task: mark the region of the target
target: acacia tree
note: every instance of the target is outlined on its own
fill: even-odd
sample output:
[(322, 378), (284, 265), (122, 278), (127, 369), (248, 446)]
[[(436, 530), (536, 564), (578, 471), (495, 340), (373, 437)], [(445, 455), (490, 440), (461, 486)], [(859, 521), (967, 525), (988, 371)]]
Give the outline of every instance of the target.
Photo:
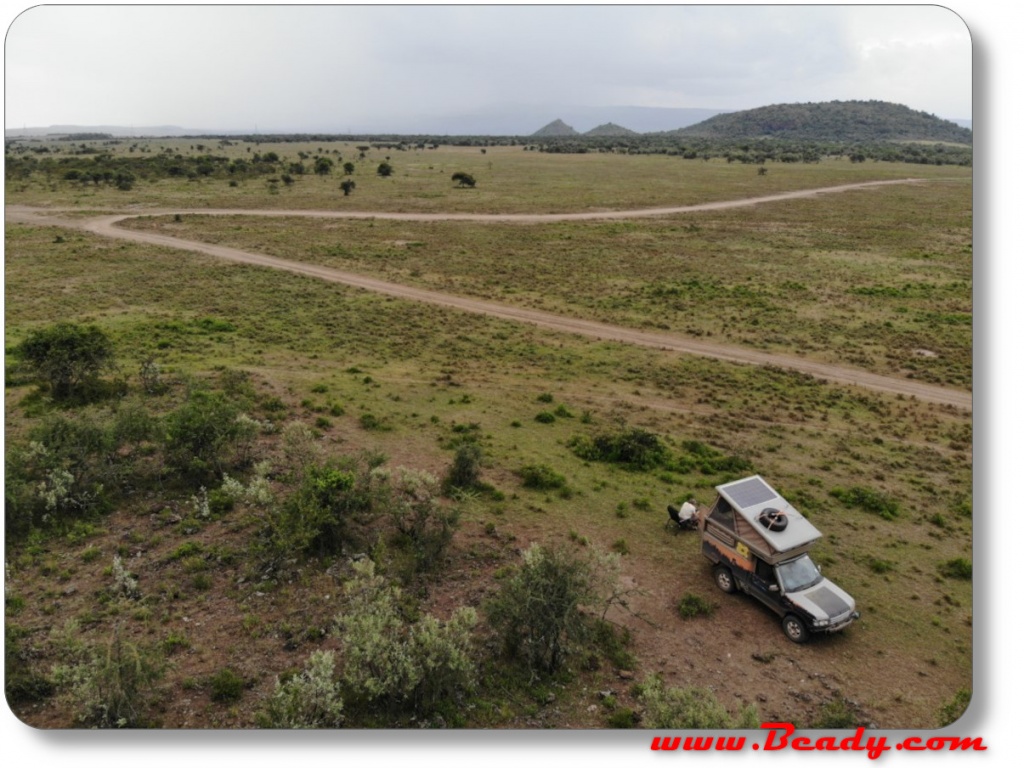
[(387, 162), (383, 162), (379, 164), (376, 172), (379, 176), (387, 178), (393, 174), (393, 167)]
[(450, 180), (457, 182), (460, 187), (468, 187), (472, 188), (475, 187), (476, 182), (474, 177), (467, 173), (459, 171), (453, 174)]
[(317, 175), (324, 176), (329, 175), (334, 164), (330, 158), (324, 157), (317, 157), (314, 166), (314, 171)]
[(104, 332), (94, 325), (83, 327), (73, 323), (64, 322), (31, 333), (17, 348), (22, 361), (40, 377), (49, 383), (52, 394), (57, 398), (66, 398), (96, 383), (101, 373), (113, 367), (115, 357), (113, 344)]
[(342, 189), (344, 196), (349, 196), (356, 186), (356, 182), (350, 179), (346, 179), (341, 183), (340, 188)]

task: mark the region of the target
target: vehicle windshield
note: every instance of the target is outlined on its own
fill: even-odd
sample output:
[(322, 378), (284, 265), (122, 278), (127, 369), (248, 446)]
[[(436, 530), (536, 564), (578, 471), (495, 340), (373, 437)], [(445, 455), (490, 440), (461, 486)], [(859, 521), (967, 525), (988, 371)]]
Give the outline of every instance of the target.
[(823, 577), (816, 566), (808, 555), (804, 555), (794, 560), (780, 565), (776, 569), (780, 581), (785, 592), (797, 592), (808, 588), (821, 581)]

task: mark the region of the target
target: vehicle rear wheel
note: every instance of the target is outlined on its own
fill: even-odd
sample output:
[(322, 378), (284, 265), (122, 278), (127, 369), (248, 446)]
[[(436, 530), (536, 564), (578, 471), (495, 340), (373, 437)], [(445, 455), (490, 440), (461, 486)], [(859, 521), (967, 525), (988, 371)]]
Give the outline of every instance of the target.
[(796, 643), (803, 643), (807, 641), (809, 634), (805, 624), (799, 617), (789, 614), (783, 618), (782, 625), (783, 631), (790, 640)]
[(732, 593), (736, 591), (735, 579), (730, 569), (724, 566), (718, 566), (715, 570), (714, 575), (715, 583), (723, 592)]

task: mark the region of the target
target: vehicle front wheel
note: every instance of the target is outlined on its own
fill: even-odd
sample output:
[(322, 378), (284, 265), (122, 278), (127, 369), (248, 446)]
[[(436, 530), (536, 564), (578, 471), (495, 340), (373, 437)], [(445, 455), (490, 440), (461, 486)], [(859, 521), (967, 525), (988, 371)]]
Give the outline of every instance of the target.
[(718, 566), (715, 570), (714, 575), (715, 581), (720, 590), (726, 593), (732, 593), (736, 591), (735, 579), (730, 569), (724, 566)]
[(796, 643), (803, 643), (808, 640), (809, 634), (805, 624), (800, 618), (791, 614), (784, 617), (782, 623), (783, 631), (790, 640)]

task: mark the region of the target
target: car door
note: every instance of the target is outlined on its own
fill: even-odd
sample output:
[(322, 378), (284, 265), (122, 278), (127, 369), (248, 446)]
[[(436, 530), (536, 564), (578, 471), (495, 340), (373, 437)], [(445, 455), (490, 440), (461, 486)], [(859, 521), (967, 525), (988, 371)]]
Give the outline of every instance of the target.
[(750, 576), (749, 584), (750, 588), (749, 593), (778, 613), (781, 612), (781, 593), (779, 589), (776, 575), (773, 567), (758, 558), (756, 562), (754, 571)]

